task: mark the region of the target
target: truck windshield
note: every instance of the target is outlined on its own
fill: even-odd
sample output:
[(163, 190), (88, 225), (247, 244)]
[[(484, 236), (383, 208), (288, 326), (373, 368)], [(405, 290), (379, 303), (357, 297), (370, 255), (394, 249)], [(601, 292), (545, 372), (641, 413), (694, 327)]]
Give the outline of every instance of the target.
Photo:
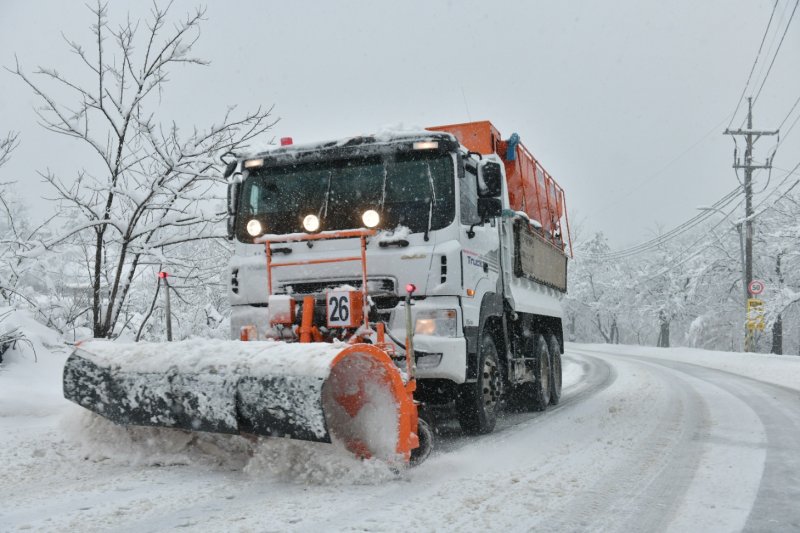
[(361, 216), (366, 209), (374, 209), (381, 214), (380, 228), (391, 229), (404, 225), (414, 232), (425, 232), (430, 221), (430, 230), (440, 229), (450, 224), (454, 217), (454, 175), (452, 157), (446, 154), (425, 152), (364, 157), (263, 168), (249, 174), (244, 183), (240, 205), (240, 219), (245, 221), (252, 216), (266, 222), (265, 233), (282, 234), (302, 231), (302, 219), (311, 213), (320, 217), (322, 230), (337, 230), (363, 227)]

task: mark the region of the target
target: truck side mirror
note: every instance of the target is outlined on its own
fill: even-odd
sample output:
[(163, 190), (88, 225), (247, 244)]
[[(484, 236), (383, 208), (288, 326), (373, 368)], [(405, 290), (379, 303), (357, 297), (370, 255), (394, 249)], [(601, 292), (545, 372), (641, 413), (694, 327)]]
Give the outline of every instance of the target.
[(241, 184), (236, 178), (228, 184), (227, 191), (227, 236), (228, 240), (233, 240), (235, 236), (236, 216), (238, 208), (238, 201)]
[(223, 174), (223, 179), (227, 179), (230, 175), (232, 175), (235, 170), (237, 166), (237, 161), (232, 161), (229, 163), (227, 163), (226, 167)]
[(501, 194), (501, 186), (502, 174), (501, 165), (495, 161), (484, 160), (478, 163), (478, 182), (479, 188), (478, 192), (480, 197), (487, 198), (498, 198)]
[(483, 197), (478, 199), (478, 213), (481, 219), (484, 220), (495, 218), (501, 215), (502, 211), (502, 201), (498, 198), (487, 198)]
[(235, 236), (235, 219), (234, 217), (229, 215), (227, 219), (227, 239), (229, 240), (233, 240)]
[(227, 213), (230, 217), (235, 216), (237, 209), (238, 205), (238, 201), (240, 186), (241, 185), (236, 179), (228, 184), (227, 191)]

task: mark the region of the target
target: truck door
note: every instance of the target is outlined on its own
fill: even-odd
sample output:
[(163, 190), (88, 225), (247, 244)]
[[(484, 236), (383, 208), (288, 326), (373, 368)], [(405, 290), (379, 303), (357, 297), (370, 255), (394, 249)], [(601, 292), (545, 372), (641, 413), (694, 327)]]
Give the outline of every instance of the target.
[(499, 244), (497, 220), (481, 223), (477, 208), (478, 191), (476, 166), (473, 158), (465, 158), (464, 177), (461, 181), (460, 202), (463, 284), (466, 297), (463, 299), (465, 326), (478, 326), (480, 306), (486, 292), (499, 292), (498, 284), (499, 272)]

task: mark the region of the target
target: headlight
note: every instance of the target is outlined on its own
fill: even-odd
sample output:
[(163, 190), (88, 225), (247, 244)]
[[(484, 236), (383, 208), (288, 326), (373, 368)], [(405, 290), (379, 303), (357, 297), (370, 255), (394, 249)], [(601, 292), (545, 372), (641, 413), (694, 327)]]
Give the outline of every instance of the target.
[(446, 337), (457, 337), (457, 313), (455, 309), (439, 309), (433, 310), (421, 311), (417, 313), (415, 325), (415, 334), (424, 335), (432, 335)]
[(256, 237), (262, 233), (262, 226), (260, 222), (255, 219), (251, 219), (246, 225), (246, 230), (249, 235), (253, 237)]
[(371, 209), (366, 211), (362, 215), (362, 221), (367, 228), (374, 228), (379, 224), (380, 220), (380, 216), (378, 212)]
[(314, 232), (318, 230), (320, 226), (320, 219), (315, 215), (311, 214), (306, 216), (303, 220), (303, 226), (307, 232)]

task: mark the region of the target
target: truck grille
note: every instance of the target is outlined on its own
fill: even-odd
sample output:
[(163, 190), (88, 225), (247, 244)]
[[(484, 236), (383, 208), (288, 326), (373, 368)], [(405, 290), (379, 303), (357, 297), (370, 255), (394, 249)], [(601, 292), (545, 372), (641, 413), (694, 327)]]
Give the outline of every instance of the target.
[[(276, 292), (278, 294), (290, 294), (300, 296), (310, 295), (321, 296), (327, 291), (343, 285), (350, 285), (360, 290), (363, 281), (360, 279), (343, 279), (333, 280), (311, 281), (285, 282)], [(372, 278), (368, 280), (368, 291), (371, 296), (376, 297), (397, 296), (395, 281), (390, 278)]]

